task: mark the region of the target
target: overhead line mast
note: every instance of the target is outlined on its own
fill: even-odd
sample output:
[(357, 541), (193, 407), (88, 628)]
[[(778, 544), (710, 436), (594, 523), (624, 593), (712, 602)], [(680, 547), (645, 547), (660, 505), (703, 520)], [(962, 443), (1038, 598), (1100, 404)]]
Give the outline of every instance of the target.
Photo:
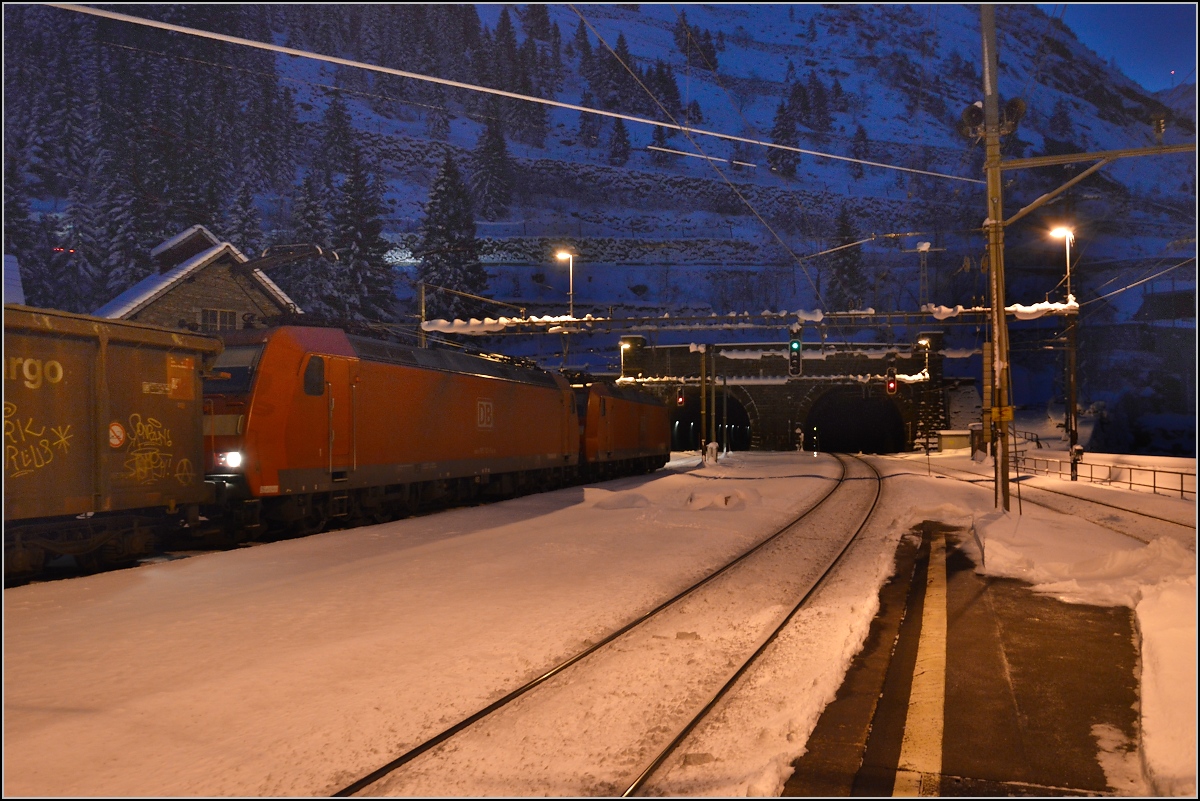
[(997, 82), (998, 62), (995, 25), (994, 4), (982, 4), (981, 11), (984, 105), (985, 167), (987, 186), (987, 215), (984, 226), (988, 239), (989, 274), (991, 283), (992, 347), (991, 376), (985, 377), (994, 389), (992, 394), (991, 431), (997, 502), (1007, 512), (1010, 507), (1009, 464), (1007, 429), (1012, 416), (1007, 320), (1005, 314), (1004, 241), (1004, 225), (1000, 159), (1001, 120)]
[[(984, 98), (982, 116), (976, 103), (963, 112), (961, 132), (969, 137), (982, 136), (986, 145), (985, 167), (987, 190), (987, 217), (983, 224), (988, 237), (988, 252), (991, 293), (992, 339), (989, 359), (985, 359), (985, 379), (990, 390), (991, 408), (984, 413), (991, 424), (997, 505), (1008, 511), (1010, 504), (1009, 465), (1007, 431), (1013, 418), (1007, 325), (1004, 309), (1004, 227), (1016, 222), (1116, 159), (1149, 155), (1162, 155), (1195, 151), (1195, 144), (1163, 145), (1161, 137), (1166, 121), (1162, 119), (1153, 120), (1160, 144), (1156, 147), (1025, 158), (1001, 161), (1000, 136), (1011, 133), (1025, 110), (1024, 102), (1016, 98), (1009, 101), (1001, 112), (997, 88), (998, 66), (994, 5), (985, 3), (981, 7), (981, 30), (983, 42), (983, 72)], [(1005, 220), (1003, 216), (1001, 172), (1007, 169), (1021, 169), (1094, 160), (1098, 162), (1058, 188), (1043, 195)]]

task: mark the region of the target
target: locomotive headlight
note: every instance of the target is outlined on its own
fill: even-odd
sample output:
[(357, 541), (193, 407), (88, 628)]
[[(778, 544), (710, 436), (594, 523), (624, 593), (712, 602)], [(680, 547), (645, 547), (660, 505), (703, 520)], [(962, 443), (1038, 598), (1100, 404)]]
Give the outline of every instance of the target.
[(242, 453), (235, 451), (216, 454), (216, 465), (232, 468), (238, 468), (242, 463)]

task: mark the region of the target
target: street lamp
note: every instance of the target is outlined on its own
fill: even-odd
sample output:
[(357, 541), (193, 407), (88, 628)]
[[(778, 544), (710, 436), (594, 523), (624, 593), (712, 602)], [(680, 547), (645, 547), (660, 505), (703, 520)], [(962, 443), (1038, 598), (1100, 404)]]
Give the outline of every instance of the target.
[(557, 251), (556, 258), (561, 261), (568, 260), (569, 264), (569, 317), (574, 320), (573, 307), (573, 254), (567, 251)]
[[(1064, 415), (1064, 427), (1069, 443), (1071, 466), (1071, 481), (1077, 481), (1078, 471), (1077, 465), (1082, 457), (1082, 450), (1078, 444), (1076, 397), (1076, 329), (1077, 319), (1071, 316), (1068, 308), (1068, 328), (1067, 332), (1068, 346), (1066, 364), (1066, 393)], [(1074, 238), (1072, 229), (1064, 227), (1057, 227), (1050, 232), (1051, 236), (1064, 239), (1066, 251), (1066, 281), (1067, 303), (1073, 300), (1070, 285), (1070, 245)]]
[(1058, 227), (1050, 231), (1050, 235), (1054, 237), (1063, 239), (1065, 244), (1066, 260), (1066, 288), (1067, 302), (1070, 303), (1072, 299), (1070, 280), (1070, 246), (1074, 239), (1073, 229), (1065, 227)]
[(620, 366), (621, 378), (625, 378), (625, 357), (626, 351), (632, 346), (627, 342), (621, 342), (619, 347), (620, 349)]

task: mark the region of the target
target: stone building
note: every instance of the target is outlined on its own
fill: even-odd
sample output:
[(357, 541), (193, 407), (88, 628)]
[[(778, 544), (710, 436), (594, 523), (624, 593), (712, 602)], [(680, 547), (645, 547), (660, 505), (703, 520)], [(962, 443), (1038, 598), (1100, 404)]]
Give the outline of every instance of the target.
[(301, 311), (291, 298), (259, 269), (241, 267), (249, 260), (234, 245), (221, 241), (202, 225), (196, 225), (156, 247), (150, 254), (158, 272), (150, 275), (93, 312), (94, 316), (209, 332), (240, 329), (281, 313)]

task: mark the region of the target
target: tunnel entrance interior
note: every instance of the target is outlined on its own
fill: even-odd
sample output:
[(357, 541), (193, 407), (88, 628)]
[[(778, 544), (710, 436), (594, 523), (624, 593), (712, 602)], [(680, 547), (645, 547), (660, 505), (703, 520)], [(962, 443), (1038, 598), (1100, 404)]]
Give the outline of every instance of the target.
[[(751, 437), (749, 416), (740, 402), (730, 393), (726, 404), (723, 388), (718, 388), (716, 395), (716, 439), (723, 449), (726, 445), (726, 433), (728, 437), (728, 449), (732, 451), (749, 450)], [(671, 428), (671, 450), (699, 450), (701, 429), (700, 398), (698, 388), (690, 387), (684, 390), (684, 406), (676, 406), (676, 398), (673, 394), (668, 401), (672, 405)], [(708, 400), (711, 404), (712, 397), (710, 393)]]
[(804, 423), (805, 449), (852, 453), (894, 453), (904, 451), (906, 442), (903, 420), (896, 404), (883, 395), (865, 395), (858, 386), (832, 389), (819, 397), (812, 407)]

